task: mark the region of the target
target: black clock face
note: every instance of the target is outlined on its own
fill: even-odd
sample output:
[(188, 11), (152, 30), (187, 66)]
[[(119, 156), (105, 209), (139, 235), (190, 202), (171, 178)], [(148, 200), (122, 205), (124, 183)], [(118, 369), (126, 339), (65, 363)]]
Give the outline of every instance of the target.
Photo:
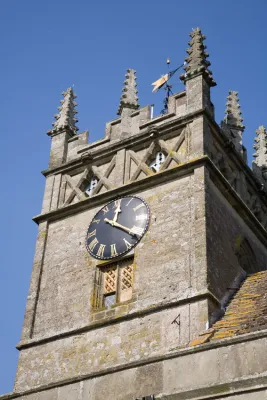
[(129, 252), (141, 239), (145, 233), (148, 227), (150, 218), (149, 208), (143, 199), (135, 196), (126, 196), (110, 202), (99, 211), (94, 217), (89, 226), (86, 239), (86, 247), (89, 253), (94, 257), (102, 260), (115, 258)]

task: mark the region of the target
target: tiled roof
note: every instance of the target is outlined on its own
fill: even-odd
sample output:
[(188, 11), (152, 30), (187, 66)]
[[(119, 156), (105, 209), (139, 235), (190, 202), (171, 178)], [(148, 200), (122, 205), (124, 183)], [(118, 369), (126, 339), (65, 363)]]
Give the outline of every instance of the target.
[(264, 329), (267, 329), (267, 271), (263, 271), (247, 276), (227, 307), (226, 311), (221, 319), (214, 323), (211, 328), (201, 333), (197, 339), (193, 340), (190, 344), (190, 346), (194, 346), (200, 344), (243, 334)]

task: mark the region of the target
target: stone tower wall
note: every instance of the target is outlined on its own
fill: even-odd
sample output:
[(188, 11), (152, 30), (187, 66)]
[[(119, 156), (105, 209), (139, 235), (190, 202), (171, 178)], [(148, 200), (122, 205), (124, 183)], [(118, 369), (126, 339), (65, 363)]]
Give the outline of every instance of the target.
[[(151, 223), (150, 228), (141, 244), (134, 252), (134, 294), (132, 300), (110, 309), (93, 310), (92, 306), (94, 287), (94, 277), (99, 264), (89, 257), (84, 245), (87, 227), (94, 214), (99, 207), (50, 223), (48, 230), (37, 304), (34, 319), (34, 325), (30, 342), (35, 347), (21, 350), (15, 390), (26, 390), (32, 387), (70, 378), (78, 372), (83, 374), (130, 362), (158, 354), (166, 354), (172, 349), (186, 346), (200, 330), (205, 328), (208, 317), (208, 299), (206, 277), (205, 224), (203, 198), (204, 189), (202, 177), (203, 166), (190, 174), (135, 194), (142, 196), (149, 204), (151, 211)], [(34, 366), (41, 359), (43, 360), (37, 371)], [(54, 362), (56, 358), (63, 367), (59, 369)], [(179, 316), (179, 325), (173, 321)], [(69, 338), (69, 332), (73, 332), (73, 337)], [(30, 374), (30, 364), (34, 368)]]
[[(207, 243), (208, 265), (208, 275), (209, 287), (213, 294), (221, 301), (227, 293), (231, 296), (231, 288), (235, 289), (235, 282), (242, 275), (244, 271), (238, 260), (238, 253), (240, 242), (245, 239), (249, 242), (255, 258), (254, 262), (258, 271), (266, 269), (267, 264), (266, 237), (258, 236), (247, 225), (239, 214), (225, 198), (210, 178), (207, 187), (206, 205), (207, 215)], [(257, 228), (262, 230), (261, 226)], [(246, 271), (251, 273), (252, 271)]]
[[(151, 119), (150, 106), (138, 108), (134, 70), (128, 70), (119, 109), (119, 118), (107, 123), (104, 138), (88, 145), (88, 131), (77, 135), (75, 95), (70, 87), (64, 95), (53, 129), (48, 133), (52, 140), (49, 168), (43, 172), (46, 182), (42, 213), (34, 218), (39, 227), (34, 263), (21, 340), (17, 347), (20, 351), (14, 393), (0, 397), (1, 400), (20, 398), (26, 400), (104, 400), (132, 400), (153, 395), (158, 399), (211, 399), (230, 398), (234, 400), (262, 399), (267, 390), (265, 350), (267, 331), (257, 331), (188, 348), (189, 343), (213, 322), (229, 300), (233, 286), (239, 284), (249, 269), (259, 270), (266, 269), (267, 190), (260, 169), (255, 176), (246, 163), (246, 152), (242, 142), (243, 126), (240, 112), (236, 113), (239, 119), (238, 141), (231, 139), (233, 119), (229, 108), (228, 117), (221, 129), (215, 122), (213, 105), (210, 100), (210, 87), (216, 85), (209, 67), (201, 30), (197, 28), (191, 34), (185, 71), (181, 78), (185, 83), (185, 91), (169, 97), (167, 114)], [(125, 195), (139, 195), (145, 199), (151, 209), (151, 221), (149, 229), (139, 244), (124, 260), (133, 257), (132, 298), (110, 307), (105, 307), (98, 300), (99, 277), (105, 264), (98, 262), (89, 256), (85, 247), (86, 230), (94, 214), (109, 201)], [(157, 171), (150, 167), (159, 152), (163, 152), (165, 159)], [(239, 109), (237, 92), (234, 96), (235, 111)]]

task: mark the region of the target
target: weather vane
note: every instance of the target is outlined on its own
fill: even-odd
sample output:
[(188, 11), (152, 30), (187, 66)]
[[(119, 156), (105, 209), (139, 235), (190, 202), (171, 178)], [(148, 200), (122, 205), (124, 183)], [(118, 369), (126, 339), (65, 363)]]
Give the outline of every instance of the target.
[[(165, 88), (166, 94), (163, 101), (163, 102), (164, 107), (160, 114), (166, 114), (168, 111), (168, 102), (169, 98), (172, 93), (172, 85), (170, 85), (169, 81), (172, 76), (181, 68), (186, 64), (184, 63), (177, 67), (176, 69), (169, 72), (151, 84), (154, 86), (152, 92), (157, 92), (163, 87)], [(166, 61), (169, 69), (170, 61), (169, 57)]]

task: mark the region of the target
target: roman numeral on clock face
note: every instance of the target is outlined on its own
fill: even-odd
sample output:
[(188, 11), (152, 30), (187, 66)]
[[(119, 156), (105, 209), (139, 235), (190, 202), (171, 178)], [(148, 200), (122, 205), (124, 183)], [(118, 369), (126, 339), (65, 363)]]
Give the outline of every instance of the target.
[(97, 256), (102, 257), (104, 256), (104, 252), (106, 245), (102, 244), (101, 245), (100, 243), (99, 248), (97, 252)]
[(118, 254), (116, 248), (116, 244), (112, 244), (110, 245), (111, 249), (111, 256), (114, 257), (118, 256)]
[(132, 197), (126, 205), (127, 207), (131, 202), (132, 200), (133, 202), (133, 198)]
[(130, 234), (139, 235), (137, 236), (142, 236), (142, 235), (144, 231), (144, 229), (140, 227), (134, 226), (133, 227), (130, 231)]
[(121, 202), (121, 200), (117, 200), (114, 202), (113, 209), (114, 209), (120, 206)]
[(136, 211), (141, 208), (144, 207), (146, 207), (144, 203), (141, 203), (132, 209), (135, 211)]
[(88, 238), (89, 238), (96, 235), (96, 228), (95, 230), (89, 233), (88, 234)]
[(94, 238), (90, 243), (88, 246), (91, 251), (93, 251), (93, 250), (98, 243), (99, 243), (97, 239), (98, 238)]
[(136, 217), (136, 221), (143, 221), (147, 219), (148, 215), (146, 214), (140, 214), (142, 215), (137, 215)]
[(131, 249), (132, 246), (131, 245), (124, 237), (123, 240), (126, 246), (127, 250)]
[(108, 213), (109, 210), (107, 206), (101, 210), (103, 211), (104, 215), (107, 213)]

